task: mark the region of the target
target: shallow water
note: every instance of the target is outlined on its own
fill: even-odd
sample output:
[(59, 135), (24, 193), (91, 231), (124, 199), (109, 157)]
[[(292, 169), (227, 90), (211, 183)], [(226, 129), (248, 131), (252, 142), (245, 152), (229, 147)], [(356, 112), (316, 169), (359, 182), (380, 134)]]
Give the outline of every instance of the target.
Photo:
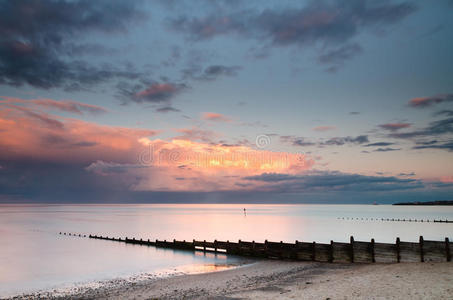
[[(120, 277), (125, 278), (138, 274), (149, 276), (166, 276), (177, 273), (186, 273), (218, 270), (233, 265), (241, 264), (245, 261), (239, 257), (177, 251), (99, 240), (59, 235), (59, 231), (86, 234), (96, 234), (120, 237), (132, 237), (148, 239), (224, 240), (287, 241), (291, 242), (295, 240), (325, 242), (334, 241), (348, 241), (351, 234), (357, 240), (369, 240), (374, 237), (377, 242), (393, 242), (397, 236), (406, 241), (417, 241), (421, 234), (427, 240), (443, 240), (446, 236), (453, 240), (453, 224), (438, 223), (388, 222), (375, 220), (383, 218), (408, 219), (453, 219), (453, 207), (426, 206), (350, 205), (247, 205), (194, 204), (188, 205), (0, 205), (0, 296), (9, 296), (23, 292), (30, 292), (43, 289), (72, 288), (76, 284), (84, 284), (98, 280), (107, 280)], [(351, 220), (341, 219), (344, 217), (355, 218)]]

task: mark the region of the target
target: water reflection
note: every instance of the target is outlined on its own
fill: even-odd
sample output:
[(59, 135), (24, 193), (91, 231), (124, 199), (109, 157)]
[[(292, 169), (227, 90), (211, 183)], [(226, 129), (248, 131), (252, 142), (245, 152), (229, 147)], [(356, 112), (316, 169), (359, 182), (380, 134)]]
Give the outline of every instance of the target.
[(294, 242), (295, 240), (325, 242), (332, 240), (348, 242), (350, 234), (357, 240), (369, 240), (374, 237), (377, 242), (393, 242), (397, 236), (404, 241), (417, 241), (421, 234), (427, 240), (443, 240), (446, 236), (453, 240), (453, 224), (437, 223), (382, 222), (379, 218), (422, 219), (453, 219), (453, 207), (418, 207), (358, 205), (217, 205), (206, 204), (176, 205), (0, 205), (0, 267), (0, 295), (17, 291), (54, 287), (70, 283), (113, 278), (144, 272), (152, 273), (158, 270), (164, 274), (178, 270), (204, 271), (217, 270), (241, 263), (241, 259), (220, 253), (189, 252), (60, 235), (59, 231), (124, 237), (133, 237), (154, 240), (225, 240), (235, 241), (239, 240), (263, 242), (264, 240)]

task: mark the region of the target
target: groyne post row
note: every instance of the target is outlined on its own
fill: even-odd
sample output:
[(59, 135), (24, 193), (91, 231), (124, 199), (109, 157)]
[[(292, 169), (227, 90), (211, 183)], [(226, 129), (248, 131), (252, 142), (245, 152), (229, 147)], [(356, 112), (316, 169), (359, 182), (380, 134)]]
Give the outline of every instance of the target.
[[(264, 241), (264, 243), (243, 241), (233, 242), (216, 240), (212, 242), (192, 240), (186, 241), (149, 240), (130, 238), (116, 238), (104, 236), (89, 235), (88, 238), (121, 242), (132, 244), (193, 251), (199, 250), (209, 252), (232, 254), (236, 255), (266, 258), (287, 259), (307, 261), (332, 262), (366, 262), (370, 263), (381, 262), (385, 263), (398, 262), (451, 261), (451, 254), (453, 250), (453, 243), (447, 238), (443, 241), (434, 241), (424, 240), (421, 235), (418, 243), (401, 241), (398, 237), (394, 243), (378, 243), (372, 238), (370, 242), (356, 241), (351, 235), (349, 243), (336, 242), (332, 241), (328, 244), (295, 241), (294, 243)], [(83, 237), (85, 235), (71, 234), (75, 236)]]
[(438, 219), (440, 220), (433, 219), (435, 220), (423, 219), (419, 219), (391, 218), (386, 218), (366, 217), (338, 217), (337, 219), (346, 220), (350, 220), (373, 221), (377, 221), (398, 222), (418, 222), (422, 223), (425, 222), (430, 223), (428, 222), (435, 223), (453, 223), (453, 221), (449, 220), (444, 220)]

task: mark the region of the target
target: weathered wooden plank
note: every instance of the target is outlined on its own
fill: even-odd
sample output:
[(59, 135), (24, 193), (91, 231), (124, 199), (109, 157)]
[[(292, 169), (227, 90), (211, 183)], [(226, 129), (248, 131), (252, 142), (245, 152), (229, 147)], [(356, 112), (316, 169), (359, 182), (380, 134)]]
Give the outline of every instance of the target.
[(313, 260), (312, 255), (312, 253), (313, 243), (302, 242), (298, 242), (296, 246), (296, 259), (299, 260), (305, 261), (309, 261)]
[(341, 243), (333, 242), (333, 262), (350, 262), (350, 244), (348, 243)]
[(397, 251), (396, 246), (395, 244), (379, 243), (375, 243), (374, 246), (375, 254), (375, 258), (376, 262), (389, 263), (393, 262), (397, 262)]
[(372, 252), (372, 247), (371, 243), (367, 242), (362, 242), (356, 241), (353, 243), (354, 251), (354, 261), (357, 262), (371, 262), (373, 261)]
[(420, 256), (421, 258), (420, 251), (420, 245), (419, 243), (405, 242), (400, 242), (400, 254), (401, 258), (400, 261), (403, 262), (420, 262)]
[(431, 241), (425, 240), (423, 245), (424, 255), (424, 261), (428, 262), (430, 261), (434, 261), (438, 262), (445, 261), (447, 260), (446, 255), (445, 246), (445, 242)]
[(324, 244), (316, 243), (315, 246), (315, 261), (326, 262), (330, 261), (329, 260), (330, 254), (329, 256), (330, 250), (330, 244)]

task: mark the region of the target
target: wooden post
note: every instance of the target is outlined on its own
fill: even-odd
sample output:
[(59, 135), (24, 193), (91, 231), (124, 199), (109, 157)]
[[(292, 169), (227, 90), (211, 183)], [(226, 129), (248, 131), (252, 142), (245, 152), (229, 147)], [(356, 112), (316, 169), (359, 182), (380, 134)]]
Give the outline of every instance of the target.
[(424, 262), (423, 244), (423, 236), (420, 236), (419, 240), (420, 252), (420, 261), (423, 262)]
[(312, 248), (312, 261), (315, 261), (316, 255), (316, 246), (315, 248), (316, 243), (317, 242), (313, 241)]
[(398, 236), (396, 239), (396, 246), (397, 258), (397, 262), (399, 263), (401, 259), (400, 252), (400, 239)]
[(354, 239), (352, 235), (350, 238), (350, 258), (352, 264), (354, 261)]
[(377, 262), (375, 260), (375, 241), (373, 237), (371, 240), (371, 243), (370, 248), (372, 261), (373, 263)]
[(203, 249), (206, 253), (206, 240), (204, 240), (203, 243)]
[(280, 249), (278, 257), (281, 259), (283, 258), (283, 251), (284, 253), (283, 248), (283, 241), (280, 241), (280, 244), (279, 251)]
[(333, 240), (330, 241), (329, 256), (329, 262), (332, 263), (334, 258), (333, 257), (333, 242), (334, 244)]
[(450, 244), (449, 242), (449, 238), (447, 237), (445, 238), (446, 256), (447, 262), (450, 262), (451, 260), (451, 256), (449, 244)]
[(217, 240), (214, 240), (214, 252), (217, 253)]

